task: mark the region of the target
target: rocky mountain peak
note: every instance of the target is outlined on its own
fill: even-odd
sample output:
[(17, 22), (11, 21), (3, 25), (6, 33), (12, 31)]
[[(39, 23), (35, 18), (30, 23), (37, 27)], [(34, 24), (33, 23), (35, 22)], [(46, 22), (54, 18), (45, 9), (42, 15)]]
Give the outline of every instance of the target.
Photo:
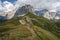
[(34, 13), (34, 8), (30, 5), (24, 5), (26, 6), (19, 7), (15, 14), (15, 16), (19, 16), (18, 15), (20, 16), (26, 14), (30, 12), (30, 13)]

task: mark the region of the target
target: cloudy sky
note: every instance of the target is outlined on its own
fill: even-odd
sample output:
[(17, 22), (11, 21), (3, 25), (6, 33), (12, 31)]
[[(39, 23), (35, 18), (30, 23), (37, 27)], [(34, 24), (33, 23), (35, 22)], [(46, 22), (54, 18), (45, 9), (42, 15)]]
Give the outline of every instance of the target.
[(59, 7), (60, 5), (60, 0), (18, 0), (19, 2), (17, 3), (21, 5), (26, 4), (30, 4), (36, 8), (52, 8), (50, 9), (54, 8), (52, 9)]
[(2, 2), (7, 1), (11, 2), (13, 4), (17, 5), (22, 6), (26, 4), (30, 4), (31, 5), (35, 8), (41, 9), (42, 8), (46, 8), (52, 10), (50, 9), (57, 10), (55, 9), (60, 9), (60, 0), (2, 0)]

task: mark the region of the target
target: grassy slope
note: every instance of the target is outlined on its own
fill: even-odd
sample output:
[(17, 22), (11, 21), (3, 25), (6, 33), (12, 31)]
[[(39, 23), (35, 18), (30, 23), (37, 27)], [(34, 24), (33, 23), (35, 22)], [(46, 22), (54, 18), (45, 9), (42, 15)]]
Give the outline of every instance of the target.
[[(60, 29), (59, 31), (60, 27), (60, 24), (59, 26), (60, 22), (59, 21), (49, 20), (45, 18), (40, 16), (41, 17), (31, 14), (26, 14), (31, 18), (35, 18), (35, 20), (32, 20), (33, 24), (44, 29), (53, 33), (59, 37), (60, 39), (60, 31), (59, 33)], [(32, 17), (32, 15), (33, 15), (33, 16)]]
[[(31, 22), (30, 23), (27, 22), (26, 24), (29, 24), (28, 26), (27, 25), (23, 25), (19, 23), (19, 20), (24, 18), (23, 17), (18, 17), (10, 20), (7, 20), (7, 21), (0, 21), (0, 38), (2, 40), (3, 39), (3, 40), (59, 40), (59, 37), (60, 37), (60, 33), (58, 32), (59, 30), (55, 29), (57, 28), (60, 27), (60, 26), (57, 26), (58, 25), (55, 21), (49, 20), (43, 17), (40, 17), (32, 14), (28, 14), (24, 16), (30, 17), (29, 18), (34, 18), (35, 20), (31, 20)], [(35, 33), (36, 36), (35, 37), (31, 37), (35, 35), (33, 33)], [(32, 31), (35, 31), (32, 33)], [(30, 31), (29, 29), (31, 29)], [(31, 26), (31, 27), (30, 27)], [(33, 35), (32, 35), (33, 34)]]

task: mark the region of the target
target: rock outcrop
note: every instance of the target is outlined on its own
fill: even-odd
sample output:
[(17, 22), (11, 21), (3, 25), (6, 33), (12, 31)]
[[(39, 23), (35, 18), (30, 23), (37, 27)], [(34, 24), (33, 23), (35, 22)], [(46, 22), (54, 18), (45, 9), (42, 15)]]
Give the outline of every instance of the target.
[(15, 16), (20, 16), (26, 14), (30, 12), (30, 13), (34, 13), (34, 8), (30, 5), (26, 5), (21, 7), (16, 11)]
[(46, 17), (44, 18), (51, 19), (55, 19), (56, 15), (57, 15), (56, 11), (50, 11), (46, 9), (42, 9), (44, 10), (36, 11), (35, 10), (36, 15)]
[[(13, 11), (5, 12), (6, 13), (0, 14), (1, 17), (0, 17), (0, 20), (2, 18), (2, 19), (10, 19), (15, 17), (18, 17), (18, 16), (24, 16), (25, 14), (27, 14), (27, 13), (34, 13), (34, 8), (31, 5), (26, 5), (21, 7), (17, 7), (11, 11)], [(4, 16), (3, 16), (4, 15)], [(2, 17), (3, 17), (3, 18)]]

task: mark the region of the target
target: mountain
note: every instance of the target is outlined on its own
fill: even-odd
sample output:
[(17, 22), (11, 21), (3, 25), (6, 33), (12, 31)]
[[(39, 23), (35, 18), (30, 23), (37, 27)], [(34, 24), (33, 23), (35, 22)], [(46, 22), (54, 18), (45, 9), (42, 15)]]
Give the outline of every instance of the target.
[(41, 10), (35, 10), (36, 15), (40, 16), (44, 15), (39, 11)]
[(55, 18), (56, 19), (60, 19), (60, 11), (57, 11)]
[(53, 19), (53, 17), (51, 17), (55, 15), (51, 15), (54, 13), (48, 11), (50, 10), (47, 9), (41, 9), (43, 10), (35, 11), (36, 15), (45, 17), (45, 18), (49, 19)]
[[(3, 20), (14, 18), (14, 17), (23, 16), (29, 12), (32, 13), (34, 13), (34, 9), (31, 5), (27, 5), (20, 7), (15, 7), (15, 8), (11, 10), (10, 8), (11, 4), (10, 7), (9, 4), (10, 3), (5, 2), (4, 5), (7, 4), (5, 7), (9, 6), (8, 9), (7, 7), (8, 11), (6, 10), (4, 13), (0, 14), (0, 20), (4, 19)], [(11, 8), (12, 8), (13, 7), (11, 7)], [(3, 15), (4, 15), (4, 16), (3, 17)]]
[(36, 15), (41, 16), (45, 15), (43, 14), (49, 11), (47, 10), (49, 9), (44, 9), (40, 10), (37, 10), (39, 11), (35, 10)]
[(19, 8), (17, 6), (16, 8), (8, 12), (2, 12), (0, 15), (0, 20), (5, 20), (13, 18), (17, 9)]
[(7, 1), (1, 2), (0, 0), (0, 20), (2, 20), (11, 19), (13, 16), (17, 8), (11, 3)]
[(26, 15), (14, 18), (13, 18), (9, 20), (3, 20), (5, 21), (1, 20), (0, 21), (0, 40), (3, 40), (1, 39), (6, 40), (59, 40), (60, 38), (60, 29), (59, 31), (60, 27), (60, 21), (49, 20), (41, 16), (34, 15), (33, 13), (27, 13)]
[(36, 15), (46, 17), (44, 18), (51, 19), (60, 19), (60, 13), (59, 15), (60, 12), (55, 10), (51, 10), (43, 9), (42, 10), (38, 10), (38, 12), (36, 9), (35, 13)]
[(15, 14), (15, 16), (21, 16), (27, 14), (28, 12), (33, 13), (34, 13), (34, 8), (30, 5), (25, 5), (23, 6), (18, 8), (18, 9)]
[[(45, 17), (47, 17), (47, 10), (43, 10), (41, 12), (44, 12), (44, 15), (45, 17), (42, 16), (38, 16), (34, 13), (34, 8), (31, 5), (26, 5), (21, 7), (17, 7), (14, 10), (10, 11), (11, 12), (3, 13), (3, 14), (0, 14), (0, 19), (2, 18), (2, 20), (0, 20), (0, 40), (59, 40), (60, 39), (60, 21), (59, 20), (58, 21), (55, 21), (55, 20), (50, 20), (46, 18)], [(3, 20), (3, 19), (9, 19), (9, 20)], [(45, 13), (46, 12), (46, 14)], [(46, 16), (45, 15), (46, 15)]]

